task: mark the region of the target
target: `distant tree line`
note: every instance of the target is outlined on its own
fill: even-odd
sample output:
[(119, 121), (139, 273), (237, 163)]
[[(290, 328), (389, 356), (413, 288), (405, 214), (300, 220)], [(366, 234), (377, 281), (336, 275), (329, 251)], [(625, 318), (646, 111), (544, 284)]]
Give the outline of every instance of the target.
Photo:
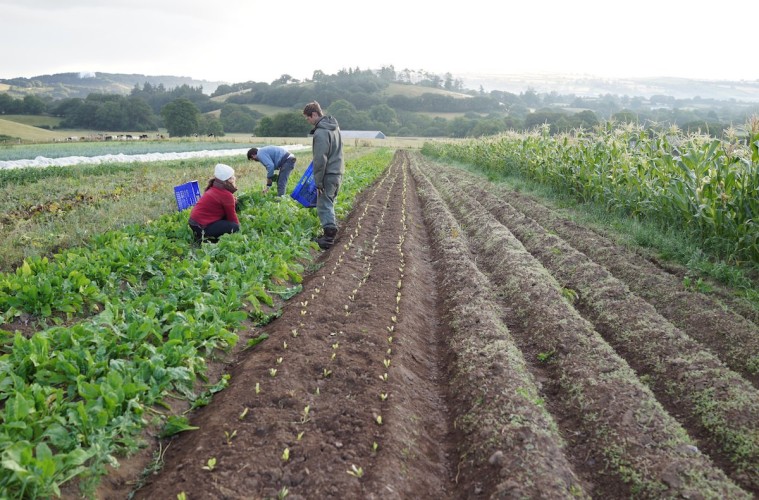
[[(18, 100), (0, 93), (0, 114), (46, 114), (62, 118), (60, 127), (113, 131), (152, 131), (164, 126), (172, 136), (200, 134), (248, 133), (263, 136), (304, 136), (310, 128), (301, 115), (302, 106), (313, 100), (319, 101), (326, 112), (335, 116), (343, 129), (378, 130), (393, 136), (450, 137), (477, 137), (496, 134), (509, 130), (530, 130), (547, 124), (553, 134), (583, 127), (587, 129), (609, 120), (620, 123), (632, 122), (647, 126), (665, 126), (676, 125), (682, 129), (719, 135), (732, 124), (744, 123), (750, 116), (759, 112), (759, 105), (701, 99), (678, 99), (668, 96), (656, 96), (649, 98), (608, 95), (589, 97), (543, 93), (528, 89), (518, 94), (502, 91), (468, 90), (448, 73), (442, 77), (424, 72), (396, 71), (392, 65), (378, 70), (344, 69), (333, 75), (316, 70), (310, 80), (301, 82), (286, 74), (270, 83), (252, 81), (219, 86), (211, 96), (202, 93), (202, 88), (183, 85), (168, 89), (161, 85), (135, 85), (128, 96), (93, 93), (84, 98), (71, 98), (49, 101), (30, 95)], [(389, 95), (386, 91), (391, 83), (434, 89), (429, 92)], [(254, 104), (285, 108), (290, 110), (267, 117), (249, 107)], [(457, 117), (446, 119), (435, 114), (456, 113)], [(213, 99), (220, 96), (228, 96), (224, 102)], [(438, 90), (449, 90), (449, 95)]]

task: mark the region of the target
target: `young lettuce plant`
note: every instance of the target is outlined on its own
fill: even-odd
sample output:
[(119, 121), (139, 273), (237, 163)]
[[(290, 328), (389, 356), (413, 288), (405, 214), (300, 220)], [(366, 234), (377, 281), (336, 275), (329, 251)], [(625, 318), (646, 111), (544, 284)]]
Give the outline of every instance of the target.
[(232, 441), (236, 436), (237, 435), (237, 431), (235, 430), (231, 433), (225, 430), (225, 436), (227, 445), (230, 446)]
[(361, 478), (363, 476), (364, 472), (362, 468), (358, 467), (354, 464), (352, 464), (350, 469), (346, 472), (349, 474), (357, 478)]
[(308, 405), (304, 407), (303, 411), (303, 415), (301, 419), (301, 423), (304, 424), (311, 420), (309, 416), (310, 412), (310, 405)]

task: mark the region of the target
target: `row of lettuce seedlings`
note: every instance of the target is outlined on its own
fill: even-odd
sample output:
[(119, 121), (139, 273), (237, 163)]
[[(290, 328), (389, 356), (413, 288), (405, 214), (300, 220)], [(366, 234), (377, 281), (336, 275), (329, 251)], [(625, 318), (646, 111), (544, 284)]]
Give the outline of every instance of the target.
[[(383, 403), (388, 399), (390, 395), (389, 391), (386, 387), (389, 377), (388, 372), (391, 365), (392, 345), (393, 338), (392, 336), (399, 311), (399, 302), (400, 294), (396, 299), (395, 315), (391, 317), (389, 323), (384, 327), (389, 334), (387, 337), (388, 345), (382, 364), (381, 372), (378, 377), (383, 386), (378, 393), (379, 400)], [(366, 264), (364, 277), (360, 281), (356, 289), (352, 291), (349, 300), (353, 303), (356, 294), (371, 274), (372, 260), (370, 257), (376, 255), (378, 248), (378, 243), (381, 232), (385, 225), (385, 218), (390, 201), (391, 196), (395, 190), (388, 188), (383, 206), (383, 210), (377, 223), (376, 230), (372, 240), (372, 244), (370, 254), (364, 256)], [(353, 464), (347, 473), (359, 478), (363, 477), (364, 471), (363, 467)], [(382, 412), (373, 415), (373, 420), (376, 425), (381, 426), (384, 424)], [(372, 452), (378, 451), (379, 445), (375, 439), (371, 445)], [(403, 194), (403, 202), (405, 206), (405, 188)], [(393, 183), (397, 182), (397, 175), (396, 173)], [(402, 263), (400, 266), (402, 277)], [(346, 303), (346, 312), (349, 306)]]
[[(365, 201), (360, 215), (356, 218), (355, 227), (352, 232), (347, 235), (347, 240), (340, 246), (333, 247), (333, 251), (339, 249), (339, 254), (332, 258), (333, 262), (329, 275), (335, 275), (346, 261), (348, 252), (354, 248), (356, 239), (361, 235), (362, 223), (382, 187), (389, 178), (390, 170), (388, 170), (372, 191), (371, 198)], [(314, 280), (315, 283), (309, 291), (302, 294), (306, 298), (300, 302), (300, 317), (305, 318), (309, 313), (309, 307), (316, 303), (322, 290), (329, 284), (327, 274), (323, 274), (320, 279)], [(350, 308), (349, 303), (354, 301), (359, 290), (369, 277), (371, 269), (371, 262), (368, 255), (364, 255), (363, 271), (358, 283), (348, 297), (349, 302), (344, 305), (343, 310), (346, 316), (350, 314)], [(339, 340), (330, 344), (329, 357), (322, 370), (322, 377), (329, 380), (334, 374), (332, 366), (336, 359), (340, 347)], [(300, 415), (300, 423), (304, 425), (311, 421), (314, 410), (307, 401)], [(286, 444), (279, 458), (284, 462), (288, 462), (291, 458), (291, 450)], [(347, 472), (357, 477), (363, 477), (363, 468), (353, 465)], [(304, 322), (300, 321), (297, 328), (292, 328), (291, 333), (293, 339), (297, 339), (299, 335), (299, 329), (305, 326)], [(376, 250), (377, 240), (379, 232), (379, 225), (377, 232), (372, 241), (372, 255)], [(295, 441), (300, 442), (306, 431), (300, 431), (295, 437)], [(275, 362), (278, 367), (284, 360), (284, 356), (275, 358)], [(322, 391), (317, 385), (314, 395), (319, 396)], [(276, 366), (270, 369), (270, 373), (273, 377), (277, 370)], [(284, 340), (283, 345), (283, 351), (287, 351), (288, 345)], [(286, 492), (286, 487), (279, 492)], [(376, 450), (376, 443), (372, 446)], [(356, 257), (360, 257), (357, 251)]]

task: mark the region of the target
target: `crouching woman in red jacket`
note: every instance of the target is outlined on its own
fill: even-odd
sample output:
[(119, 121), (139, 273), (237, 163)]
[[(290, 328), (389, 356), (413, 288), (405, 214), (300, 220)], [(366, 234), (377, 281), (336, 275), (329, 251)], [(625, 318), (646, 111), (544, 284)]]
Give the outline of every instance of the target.
[(230, 166), (220, 163), (215, 166), (214, 177), (210, 180), (202, 196), (192, 209), (190, 214), (189, 225), (193, 232), (196, 243), (204, 240), (214, 242), (222, 235), (239, 231), (240, 227), (236, 211), (236, 199), (233, 193), (237, 191), (236, 180), (234, 171)]

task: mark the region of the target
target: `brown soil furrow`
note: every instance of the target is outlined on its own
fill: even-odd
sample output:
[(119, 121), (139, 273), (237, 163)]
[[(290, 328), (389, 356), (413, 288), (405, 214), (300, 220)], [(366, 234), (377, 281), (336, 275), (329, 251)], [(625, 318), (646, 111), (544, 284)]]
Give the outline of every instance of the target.
[(382, 243), (400, 254), (400, 289), (393, 282), (389, 288), (393, 294), (401, 293), (398, 309), (383, 325), (387, 348), (393, 350), (385, 355), (392, 363), (383, 373), (388, 373), (387, 389), (382, 383), (378, 389), (389, 395), (386, 403), (382, 405), (382, 414), (386, 419), (385, 428), (380, 445), (385, 453), (378, 453), (376, 463), (364, 489), (367, 498), (419, 498), (424, 491), (434, 498), (459, 498), (454, 480), (455, 449), (447, 403), (447, 381), (442, 363), (445, 359), (436, 285), (436, 278), (431, 263), (430, 244), (421, 215), (421, 211), (405, 160), (400, 156), (403, 167), (403, 212), (401, 216), (402, 231), (398, 240)]
[(569, 304), (562, 296), (560, 287), (546, 271), (503, 226), (458, 186), (458, 179), (441, 177), (432, 165), (424, 165), (431, 180), (469, 235), (473, 253), (478, 255), (478, 267), (486, 270), (492, 281), (499, 283), (504, 299), (518, 314), (531, 338), (520, 342), (536, 342), (545, 353), (549, 353), (555, 370), (552, 374), (561, 386), (567, 413), (579, 412), (584, 421), (589, 443), (597, 461), (629, 489), (628, 495), (660, 496), (683, 495), (747, 496), (695, 448), (682, 427), (661, 407), (647, 387), (642, 384), (631, 369)]
[(562, 239), (545, 231), (541, 226), (514, 209), (507, 203), (473, 184), (466, 183), (465, 187), (477, 197), (479, 202), (513, 233), (531, 254), (537, 258), (564, 286), (577, 292), (582, 310), (615, 349), (635, 368), (639, 375), (647, 375), (658, 398), (672, 414), (680, 415), (692, 436), (699, 437), (699, 445), (722, 464), (738, 482), (755, 491), (759, 491), (759, 392), (738, 374), (727, 368), (719, 359), (665, 319), (649, 304), (629, 291), (625, 285)]
[(460, 235), (462, 230), (423, 174), (415, 170), (427, 222), (434, 239), (441, 286), (447, 308), (442, 317), (448, 318), (452, 332), (446, 336), (450, 351), (449, 373), (456, 426), (463, 435), (460, 439), (458, 476), (461, 489), (470, 496), (485, 491), (495, 496), (533, 498), (580, 498), (584, 496), (583, 488), (565, 457), (562, 440), (551, 416), (539, 402), (539, 390), (525, 366), (525, 361), (499, 317), (499, 307), (492, 302), (493, 287), (472, 261)]
[(527, 196), (501, 188), (492, 191), (492, 196), (506, 200), (521, 213), (535, 220), (547, 229), (554, 232), (626, 284), (632, 292), (651, 303), (662, 316), (713, 351), (732, 369), (740, 373), (755, 386), (759, 388), (759, 327), (753, 322), (727, 308), (717, 298), (684, 288), (682, 278), (663, 271), (660, 267), (591, 230), (562, 217), (557, 213), (531, 200)]

